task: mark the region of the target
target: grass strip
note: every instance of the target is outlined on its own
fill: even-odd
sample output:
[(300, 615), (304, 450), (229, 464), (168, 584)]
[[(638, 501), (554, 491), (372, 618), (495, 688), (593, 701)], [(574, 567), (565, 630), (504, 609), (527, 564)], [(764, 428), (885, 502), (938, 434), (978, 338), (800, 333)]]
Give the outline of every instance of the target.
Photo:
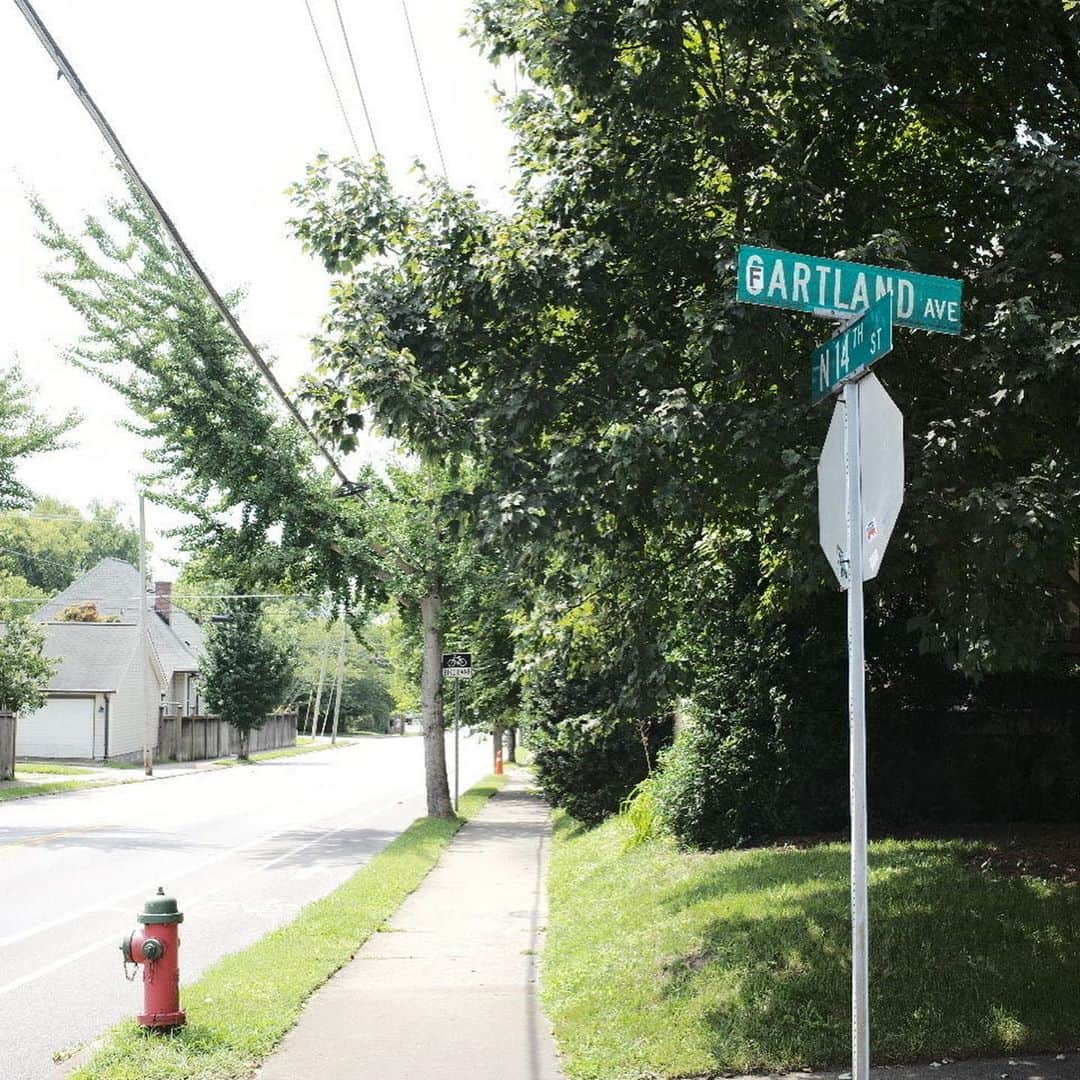
[(28, 762), (15, 765), (15, 773), (42, 774), (75, 775), (85, 775), (94, 771), (85, 767), (49, 763), (45, 762)]
[(223, 959), (182, 992), (188, 1025), (172, 1036), (148, 1035), (131, 1020), (112, 1029), (89, 1062), (73, 1073), (73, 1080), (237, 1080), (250, 1076), (294, 1024), (306, 999), (357, 952), (370, 935), (378, 930), (425, 877), (464, 820), (470, 819), (505, 782), (503, 777), (489, 777), (462, 795), (458, 820), (420, 818), (334, 892), (304, 908), (297, 919), (244, 950)]
[(215, 759), (213, 764), (218, 765), (229, 766), (295, 756), (311, 753), (338, 749), (352, 745), (351, 740), (340, 740), (335, 744), (326, 743), (314, 744), (307, 743), (280, 749), (252, 753), (249, 757), (249, 761), (245, 763), (233, 757)]
[(0, 782), (0, 802), (38, 796), (50, 795), (68, 791), (101, 786), (111, 786), (112, 782), (106, 781), (101, 782), (87, 781), (28, 782), (15, 780)]
[[(571, 1080), (611, 1080), (829, 1067), (850, 1061), (849, 851), (843, 844), (704, 853), (680, 851), (663, 839), (625, 850), (631, 826), (617, 818), (589, 832), (563, 815), (556, 822), (549, 881), (550, 911), (543, 965), (543, 998)], [(1080, 890), (1034, 878), (999, 877), (964, 865), (977, 845), (958, 840), (888, 840), (870, 845), (872, 1059), (880, 1063), (1060, 1050), (1075, 1046), (1080, 1017)]]

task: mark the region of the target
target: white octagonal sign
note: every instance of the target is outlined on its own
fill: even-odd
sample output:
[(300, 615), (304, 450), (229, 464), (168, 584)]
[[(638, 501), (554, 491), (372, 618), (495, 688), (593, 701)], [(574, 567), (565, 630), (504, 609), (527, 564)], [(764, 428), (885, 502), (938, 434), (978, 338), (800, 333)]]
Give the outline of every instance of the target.
[[(863, 580), (869, 580), (877, 575), (883, 555), (895, 525), (904, 497), (903, 416), (874, 374), (868, 374), (855, 385), (860, 396), (861, 518), (860, 526), (863, 548)], [(844, 434), (844, 404), (842, 398), (837, 401), (818, 465), (819, 540), (842, 589), (847, 589), (848, 577)]]

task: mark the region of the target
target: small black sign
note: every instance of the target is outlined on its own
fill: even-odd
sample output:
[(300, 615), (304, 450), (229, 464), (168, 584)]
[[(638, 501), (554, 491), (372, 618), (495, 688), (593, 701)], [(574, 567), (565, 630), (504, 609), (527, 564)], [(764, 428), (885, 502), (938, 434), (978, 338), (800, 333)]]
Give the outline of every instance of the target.
[(442, 661), (442, 671), (444, 678), (471, 678), (472, 672), (472, 653), (462, 652), (443, 654)]

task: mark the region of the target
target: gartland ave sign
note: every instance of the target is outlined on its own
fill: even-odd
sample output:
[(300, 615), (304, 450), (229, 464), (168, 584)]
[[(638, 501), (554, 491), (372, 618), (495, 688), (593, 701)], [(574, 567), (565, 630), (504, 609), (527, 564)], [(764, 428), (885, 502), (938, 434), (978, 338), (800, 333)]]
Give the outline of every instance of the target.
[(961, 333), (962, 284), (960, 280), (752, 246), (741, 246), (738, 259), (737, 301), (800, 311), (824, 317), (844, 318), (861, 312), (890, 293), (894, 300), (893, 320), (897, 325), (953, 334)]

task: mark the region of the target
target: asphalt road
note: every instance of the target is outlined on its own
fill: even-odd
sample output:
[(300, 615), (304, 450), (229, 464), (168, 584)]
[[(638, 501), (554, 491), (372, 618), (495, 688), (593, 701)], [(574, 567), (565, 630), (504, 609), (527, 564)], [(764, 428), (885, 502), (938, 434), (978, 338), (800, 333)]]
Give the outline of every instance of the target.
[[(177, 899), (183, 912), (181, 980), (189, 983), (218, 958), (242, 948), (294, 917), (303, 905), (331, 891), (425, 811), (421, 738), (363, 739), (350, 748), (262, 762), (256, 767), (213, 770), (133, 784), (0, 804), (0, 1079), (39, 1080), (56, 1075), (52, 1055), (89, 1041), (118, 1020), (138, 1011), (142, 983), (125, 981), (118, 944), (136, 925), (134, 917), (159, 884)], [(476, 738), (462, 738), (462, 790), (490, 771), (490, 742)]]

